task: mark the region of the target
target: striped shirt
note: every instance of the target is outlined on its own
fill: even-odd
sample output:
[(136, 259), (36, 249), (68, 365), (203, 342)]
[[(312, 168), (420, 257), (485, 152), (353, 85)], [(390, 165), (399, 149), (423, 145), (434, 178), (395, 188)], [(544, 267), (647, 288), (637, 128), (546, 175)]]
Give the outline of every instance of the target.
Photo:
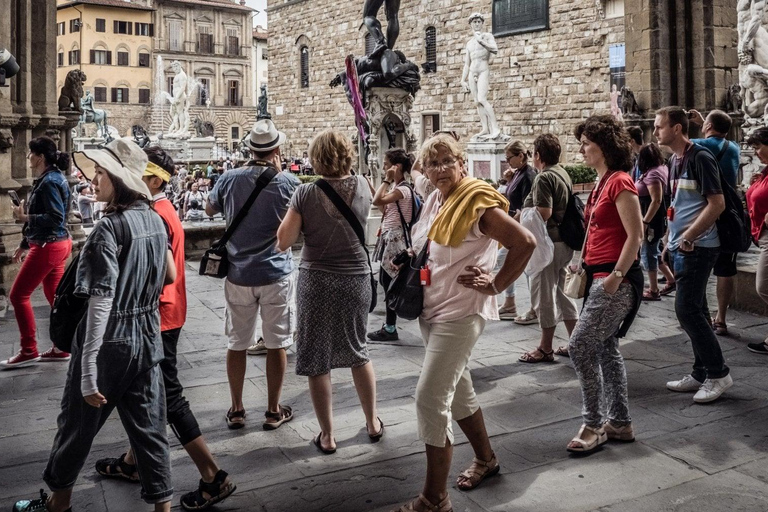
[(385, 231), (401, 227), (401, 221), (397, 206), (398, 204), (406, 222), (410, 223), (412, 218), (413, 205), (412, 196), (412, 191), (409, 186), (402, 182), (394, 189), (399, 191), (403, 194), (403, 198), (395, 202), (386, 205), (382, 221), (382, 231)]

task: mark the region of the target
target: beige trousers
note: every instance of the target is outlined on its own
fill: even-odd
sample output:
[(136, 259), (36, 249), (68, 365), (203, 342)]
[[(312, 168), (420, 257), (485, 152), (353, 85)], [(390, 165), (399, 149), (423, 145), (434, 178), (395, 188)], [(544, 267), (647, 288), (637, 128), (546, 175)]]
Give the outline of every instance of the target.
[(565, 320), (578, 320), (578, 312), (574, 303), (564, 292), (564, 287), (566, 276), (566, 268), (573, 257), (574, 251), (563, 242), (554, 242), (554, 250), (553, 261), (539, 273), (533, 276), (531, 280), (531, 302), (537, 314), (541, 328), (555, 328), (559, 322)]
[(416, 389), (416, 403), (419, 437), (427, 445), (438, 447), (445, 447), (446, 439), (453, 445), (454, 439), (451, 419), (462, 420), (474, 414), (479, 408), (468, 366), (472, 350), (485, 326), (485, 319), (478, 315), (473, 315), (456, 321), (430, 324), (421, 319), (419, 322), (426, 350), (422, 371)]

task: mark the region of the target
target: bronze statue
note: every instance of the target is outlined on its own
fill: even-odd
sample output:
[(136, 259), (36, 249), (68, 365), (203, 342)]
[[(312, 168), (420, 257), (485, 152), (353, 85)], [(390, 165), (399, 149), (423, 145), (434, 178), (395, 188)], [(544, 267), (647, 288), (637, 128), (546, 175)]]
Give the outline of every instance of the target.
[(201, 138), (206, 137), (213, 137), (215, 133), (215, 127), (211, 121), (204, 121), (198, 116), (193, 122), (193, 129), (195, 130), (196, 136)]
[(258, 99), (258, 113), (257, 120), (267, 119), (271, 119), (271, 115), (268, 111), (268, 99), (267, 84), (265, 83), (260, 86), (260, 95)]
[[(400, 30), (398, 15), (400, 6), (400, 0), (365, 0), (363, 11), (363, 22), (371, 36), (376, 42), (376, 46), (371, 54), (371, 58), (377, 56), (386, 48), (393, 49), (398, 38)], [(382, 5), (385, 5), (385, 11), (387, 19), (387, 34), (386, 38), (384, 37), (381, 24), (377, 17)]]
[(139, 147), (143, 149), (148, 146), (150, 142), (150, 138), (145, 129), (140, 125), (133, 125), (131, 129), (132, 135), (134, 140)]
[(737, 83), (733, 83), (729, 88), (726, 93), (726, 111), (730, 113), (741, 113), (743, 104), (743, 99), (741, 93), (741, 86)]
[(642, 116), (642, 111), (636, 100), (633, 92), (627, 86), (622, 86), (621, 91), (621, 101), (622, 109), (624, 116)]
[(58, 102), (59, 111), (67, 111), (83, 113), (81, 102), (83, 95), (83, 85), (86, 81), (87, 77), (83, 71), (76, 69), (68, 72), (65, 79), (65, 83), (61, 90)]
[[(414, 95), (420, 90), (420, 76), (418, 66), (412, 62), (408, 61), (402, 52), (388, 49), (384, 51), (391, 53), (396, 57), (396, 65), (386, 72), (383, 69), (383, 61), (369, 56), (355, 59), (363, 105), (367, 105), (366, 92), (373, 87), (385, 87), (400, 88)], [(336, 75), (329, 85), (333, 87), (343, 84), (349, 98), (349, 92), (346, 77), (346, 71), (342, 71)]]

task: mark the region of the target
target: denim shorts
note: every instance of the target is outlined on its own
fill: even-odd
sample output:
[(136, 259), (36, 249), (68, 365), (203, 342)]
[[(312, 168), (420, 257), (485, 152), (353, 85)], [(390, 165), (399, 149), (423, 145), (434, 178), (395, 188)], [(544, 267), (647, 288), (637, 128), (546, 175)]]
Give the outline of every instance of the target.
[(650, 243), (646, 240), (644, 240), (641, 250), (641, 264), (644, 269), (652, 271), (658, 269), (659, 258), (661, 254), (660, 239), (657, 239)]

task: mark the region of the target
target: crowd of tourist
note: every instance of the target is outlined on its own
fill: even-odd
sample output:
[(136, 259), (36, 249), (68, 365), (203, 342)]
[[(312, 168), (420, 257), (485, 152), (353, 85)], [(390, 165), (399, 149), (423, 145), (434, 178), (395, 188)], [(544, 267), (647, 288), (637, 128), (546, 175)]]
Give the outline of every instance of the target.
[[(95, 470), (104, 477), (141, 483), (142, 498), (159, 510), (170, 510), (172, 494), (167, 422), (201, 473), (198, 489), (181, 497), (184, 510), (204, 510), (234, 493), (236, 485), (211, 454), (178, 379), (177, 346), (186, 318), (183, 219), (197, 220), (222, 214), (230, 226), (226, 252), (228, 268), (224, 284), (226, 361), (231, 403), (222, 416), (231, 430), (249, 425), (243, 398), (247, 353), (265, 353), (267, 394), (262, 429), (275, 430), (294, 418), (294, 410), (280, 401), (288, 362), (286, 350), (296, 343), (296, 374), (305, 377), (319, 429), (312, 442), (322, 454), (335, 454), (332, 372), (350, 368), (370, 442), (380, 442), (386, 433), (377, 405), (376, 375), (367, 343), (398, 339), (394, 280), (423, 254), (419, 324), (425, 350), (421, 373), (414, 392), (418, 434), (425, 447), (427, 468), (421, 494), (397, 511), (453, 511), (447, 485), (453, 452), (455, 421), (470, 443), (475, 457), (456, 478), (456, 488), (468, 492), (499, 472), (501, 463), (491, 444), (469, 370), (472, 353), (488, 321), (505, 320), (541, 327), (538, 345), (518, 358), (521, 363), (539, 364), (570, 356), (582, 393), (582, 425), (564, 449), (589, 454), (608, 441), (631, 442), (635, 437), (628, 397), (626, 369), (618, 341), (628, 334), (642, 301), (658, 301), (675, 291), (676, 318), (692, 343), (692, 372), (666, 384), (670, 391), (692, 393), (696, 404), (715, 401), (734, 384), (716, 336), (727, 334), (726, 313), (732, 294), (737, 250), (717, 227), (726, 210), (725, 192), (736, 186), (739, 147), (726, 139), (731, 118), (717, 110), (706, 116), (673, 106), (656, 112), (653, 143), (611, 115), (592, 115), (573, 130), (585, 164), (597, 172), (597, 181), (581, 213), (571, 178), (561, 163), (561, 141), (551, 133), (538, 136), (530, 148), (518, 140), (507, 144), (505, 182), (501, 190), (469, 176), (464, 150), (457, 134), (441, 131), (425, 141), (417, 156), (396, 148), (385, 153), (381, 184), (355, 172), (356, 152), (350, 140), (336, 129), (323, 132), (311, 142), (304, 166), (321, 179), (302, 185), (280, 154), (287, 137), (269, 120), (259, 120), (244, 142), (253, 159), (237, 168), (232, 161), (186, 170), (158, 148), (141, 149), (126, 138), (72, 155), (83, 182), (75, 190), (82, 223), (93, 226), (77, 260), (74, 294), (88, 301), (69, 354), (54, 347), (40, 354), (30, 295), (41, 284), (51, 304), (72, 248), (66, 217), (72, 200), (65, 176), (71, 160), (45, 136), (29, 142), (29, 165), (37, 177), (28, 200), (14, 207), (14, 216), (25, 224), (23, 241), (12, 257), (23, 265), (10, 294), (21, 336), (21, 351), (0, 366), (15, 369), (42, 361), (70, 361), (57, 432), (43, 478), (53, 494), (17, 502), (13, 511), (70, 511), (72, 491), (98, 431), (117, 407), (131, 445), (123, 455), (98, 460)], [(768, 129), (758, 129), (747, 141), (766, 168), (754, 177), (746, 195), (752, 237), (761, 250), (755, 289), (768, 302)], [(377, 306), (373, 262), (379, 262), (378, 282), (384, 289), (385, 322), (380, 329), (367, 333), (369, 313)], [(371, 206), (383, 213), (376, 245), (370, 253), (364, 239)], [(531, 310), (518, 312), (514, 286), (524, 278), (530, 283)], [(529, 259), (542, 244), (553, 250), (540, 271), (525, 273)], [(718, 313), (711, 318), (705, 290), (713, 269), (717, 278)], [(541, 227), (536, 235), (518, 222), (525, 211), (533, 212)], [(561, 321), (568, 332), (569, 344), (553, 348), (555, 329)], [(304, 242), (297, 273), (291, 248), (301, 236)], [(704, 139), (689, 139), (690, 124), (701, 125)], [(767, 343), (751, 343), (750, 351), (768, 355)], [(261, 319), (261, 347), (255, 346), (257, 316)], [(584, 237), (575, 244), (571, 227), (582, 229)]]

